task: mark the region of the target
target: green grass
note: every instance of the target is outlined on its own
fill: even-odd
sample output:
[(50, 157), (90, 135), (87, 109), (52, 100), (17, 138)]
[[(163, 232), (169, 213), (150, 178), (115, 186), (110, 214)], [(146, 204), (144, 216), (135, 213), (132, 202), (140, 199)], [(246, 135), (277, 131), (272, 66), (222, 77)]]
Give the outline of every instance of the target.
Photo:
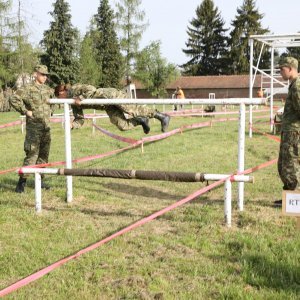
[[(237, 185), (233, 183), (233, 225), (230, 229), (224, 226), (224, 186), (213, 190), (182, 206), (58, 268), (42, 278), (10, 294), (7, 299), (273, 299), (300, 299), (300, 235), (296, 228), (295, 218), (283, 217), (280, 209), (272, 208), (272, 202), (281, 197), (281, 184), (275, 164), (252, 174), (256, 177), (254, 184), (245, 183), (245, 212), (239, 212), (236, 205)], [(46, 180), (53, 188), (42, 193), (42, 213), (37, 215), (34, 210), (34, 180), (30, 178), (25, 194), (19, 195), (13, 192), (18, 176), (14, 173), (0, 175), (0, 290), (64, 257), (68, 256), (181, 199), (204, 186), (207, 183), (180, 183), (74, 177), (74, 198), (71, 204), (65, 203), (65, 177), (48, 176)], [(195, 130), (189, 130), (177, 135), (144, 146), (144, 153), (138, 148), (110, 157), (73, 165), (77, 168), (109, 168), (221, 173), (233, 173), (237, 168), (237, 154), (238, 122), (226, 122)], [(102, 153), (124, 147), (124, 143), (112, 139), (97, 132), (93, 136), (89, 121), (82, 129), (72, 131), (73, 158)], [(0, 130), (0, 170), (20, 166), (24, 157), (23, 148), (24, 137), (21, 133), (20, 126)], [(254, 132), (252, 139), (246, 138), (246, 169), (278, 157), (278, 143)], [(52, 143), (50, 161), (64, 161), (64, 136), (61, 124), (52, 124)], [(138, 139), (144, 136), (141, 128), (121, 133), (105, 119), (96, 122), (101, 126), (117, 134)], [(211, 118), (178, 118), (172, 118), (170, 130), (184, 125), (207, 121)], [(0, 124), (18, 120), (18, 113), (1, 113)], [(151, 134), (159, 134), (159, 122), (151, 120)], [(269, 131), (269, 125), (255, 119), (256, 126), (263, 131)]]

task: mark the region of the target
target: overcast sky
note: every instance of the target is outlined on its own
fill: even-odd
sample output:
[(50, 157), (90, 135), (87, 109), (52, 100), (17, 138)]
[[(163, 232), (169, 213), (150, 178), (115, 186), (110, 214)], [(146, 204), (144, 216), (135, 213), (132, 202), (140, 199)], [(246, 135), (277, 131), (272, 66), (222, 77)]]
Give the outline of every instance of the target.
[[(201, 4), (202, 0), (143, 0), (140, 8), (144, 10), (146, 15), (145, 20), (149, 21), (149, 26), (144, 34), (141, 44), (141, 48), (149, 45), (151, 41), (161, 41), (161, 46), (162, 54), (168, 61), (179, 65), (185, 63), (188, 59), (182, 51), (187, 40), (186, 30), (191, 21), (196, 15), (196, 8)], [(300, 32), (300, 0), (256, 0), (256, 6), (264, 16), (262, 23), (264, 27), (268, 27), (273, 34), (288, 34)], [(37, 44), (42, 39), (44, 30), (49, 29), (49, 24), (52, 19), (48, 12), (53, 11), (53, 4), (56, 0), (21, 0), (22, 14), (27, 21), (32, 42)], [(72, 24), (79, 29), (83, 35), (87, 29), (91, 18), (96, 12), (100, 4), (100, 0), (66, 0), (70, 5), (72, 17)], [(215, 6), (217, 6), (228, 29), (231, 22), (237, 14), (237, 8), (242, 5), (243, 0), (214, 0)], [(110, 0), (110, 5), (114, 9), (117, 0)], [(19, 0), (13, 0), (14, 4), (14, 11), (16, 11)]]

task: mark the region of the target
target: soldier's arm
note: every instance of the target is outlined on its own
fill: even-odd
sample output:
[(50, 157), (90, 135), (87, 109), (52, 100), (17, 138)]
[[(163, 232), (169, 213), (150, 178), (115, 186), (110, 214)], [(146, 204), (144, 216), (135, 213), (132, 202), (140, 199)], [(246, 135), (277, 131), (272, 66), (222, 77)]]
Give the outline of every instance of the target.
[(12, 94), (9, 99), (10, 105), (18, 112), (22, 115), (26, 115), (27, 112), (30, 111), (28, 107), (25, 106), (25, 104), (24, 100), (26, 96), (26, 94), (24, 90), (22, 89), (20, 89), (15, 92), (17, 93)]
[(298, 81), (292, 91), (292, 95), (293, 103), (292, 101), (295, 110), (298, 112), (298, 113), (300, 117), (300, 81)]
[(94, 86), (85, 84), (77, 84), (72, 87), (72, 98), (77, 99), (83, 100), (84, 99), (93, 99), (96, 92), (97, 89)]
[[(59, 108), (59, 105), (55, 104), (50, 104), (51, 117), (53, 115), (55, 110)], [(54, 89), (50, 88), (49, 89), (49, 99), (56, 98), (55, 94)]]

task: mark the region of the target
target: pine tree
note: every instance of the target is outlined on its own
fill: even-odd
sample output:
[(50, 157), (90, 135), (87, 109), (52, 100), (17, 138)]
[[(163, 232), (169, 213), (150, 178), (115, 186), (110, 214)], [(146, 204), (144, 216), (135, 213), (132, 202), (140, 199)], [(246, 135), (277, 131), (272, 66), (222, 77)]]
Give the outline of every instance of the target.
[(50, 24), (50, 29), (45, 31), (44, 32), (44, 37), (40, 44), (45, 48), (45, 52), (41, 58), (42, 63), (47, 65), (51, 73), (50, 79), (55, 83), (75, 83), (78, 73), (78, 60), (76, 56), (78, 36), (78, 30), (73, 27), (71, 23), (71, 17), (69, 4), (64, 0), (57, 0), (53, 5), (54, 9), (50, 14), (54, 20)]
[(224, 59), (226, 48), (226, 36), (225, 36), (227, 29), (223, 29), (225, 23), (222, 19), (217, 7), (214, 7), (214, 2), (211, 0), (203, 0), (200, 6), (197, 7), (196, 12), (196, 17), (192, 19), (189, 27), (188, 25), (187, 33), (189, 37), (186, 43), (186, 49), (182, 51), (188, 56), (192, 58), (182, 66), (186, 75), (213, 75), (222, 74), (224, 71)]
[(114, 16), (113, 11), (109, 5), (108, 0), (101, 0), (100, 5), (98, 9), (98, 13), (94, 17), (97, 31), (99, 32), (99, 39), (95, 46), (97, 50), (97, 62), (102, 71), (101, 75), (101, 79), (98, 85), (101, 87), (120, 87), (123, 72), (122, 65), (123, 61), (117, 36), (115, 29)]
[(99, 67), (97, 63), (96, 58), (94, 42), (96, 40), (96, 36), (97, 32), (91, 31), (87, 32), (81, 43), (80, 49), (79, 70), (79, 81), (82, 83), (89, 84), (97, 86), (101, 79), (101, 66)]
[[(241, 7), (237, 9), (237, 15), (231, 24), (233, 28), (230, 34), (229, 45), (229, 67), (230, 65), (229, 74), (245, 74), (249, 73), (250, 63), (250, 48), (248, 42), (250, 35), (261, 35), (268, 32), (270, 30), (262, 28), (261, 21), (264, 15), (259, 13), (258, 9), (255, 8), (255, 0), (244, 0), (244, 1)], [(268, 52), (269, 48), (266, 48), (262, 56), (260, 63), (260, 68), (269, 68), (270, 64), (269, 59), (270, 55)], [(254, 45), (254, 64), (256, 64), (260, 49), (259, 47), (255, 47), (256, 43)]]
[(123, 51), (125, 58), (125, 72), (127, 77), (131, 76), (132, 71), (133, 67), (134, 61), (138, 52), (139, 47), (139, 43), (142, 37), (143, 32), (147, 29), (148, 23), (143, 23), (145, 16), (145, 12), (139, 9), (141, 4), (141, 0), (120, 0), (120, 3), (116, 3), (117, 11), (117, 29), (119, 30), (121, 38), (120, 39), (120, 43), (121, 51)]
[[(297, 59), (300, 65), (300, 63), (300, 47), (290, 47), (292, 48), (288, 48), (286, 52), (287, 57), (288, 56), (291, 56)], [(300, 66), (299, 67), (298, 69), (300, 70)]]

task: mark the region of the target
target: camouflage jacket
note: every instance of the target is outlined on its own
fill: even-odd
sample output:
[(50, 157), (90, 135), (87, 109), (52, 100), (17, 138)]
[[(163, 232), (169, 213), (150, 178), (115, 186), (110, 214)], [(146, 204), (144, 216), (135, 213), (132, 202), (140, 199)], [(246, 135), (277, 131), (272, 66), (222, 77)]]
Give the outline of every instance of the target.
[(51, 88), (46, 85), (40, 85), (35, 83), (31, 83), (17, 90), (15, 94), (11, 95), (9, 100), (12, 107), (17, 111), (25, 116), (27, 111), (32, 111), (33, 114), (32, 117), (26, 117), (26, 121), (27, 125), (41, 123), (48, 125), (50, 121), (50, 117), (52, 109), (47, 102), (47, 100), (54, 97), (54, 92)]
[(282, 131), (300, 131), (300, 77), (298, 77), (290, 83), (289, 89), (284, 108), (284, 112), (282, 116)]
[(78, 97), (81, 99), (105, 99), (128, 98), (127, 92), (113, 88), (97, 88), (91, 85), (85, 84), (74, 84), (68, 92), (68, 97), (71, 98)]

